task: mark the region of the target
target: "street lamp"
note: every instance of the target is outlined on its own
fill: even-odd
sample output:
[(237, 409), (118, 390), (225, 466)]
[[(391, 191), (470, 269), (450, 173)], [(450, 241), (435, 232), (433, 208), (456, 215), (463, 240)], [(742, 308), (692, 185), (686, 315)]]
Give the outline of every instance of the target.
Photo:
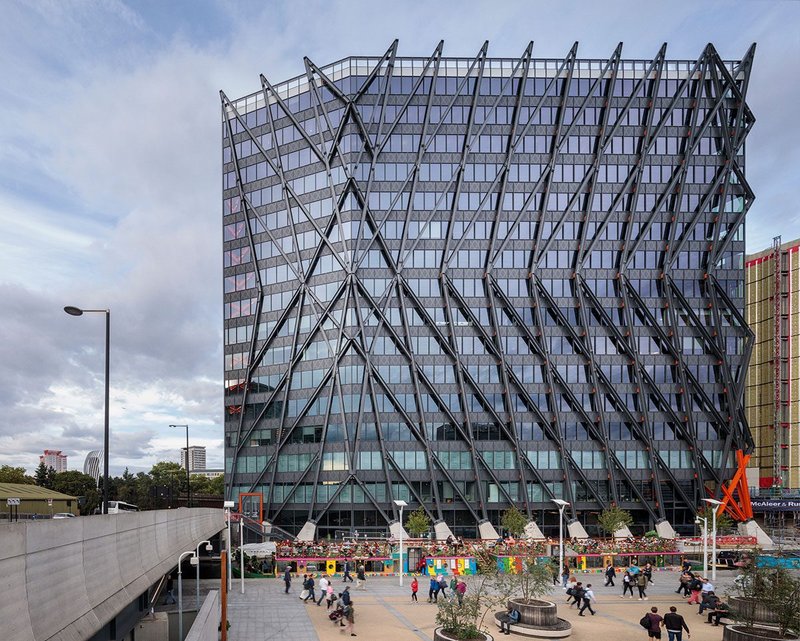
[(564, 550), (563, 527), (563, 518), (564, 510), (570, 503), (561, 499), (551, 499), (551, 501), (557, 505), (559, 509), (559, 573), (563, 573), (564, 563)]
[(205, 549), (208, 552), (212, 552), (213, 548), (210, 541), (206, 540), (199, 542), (196, 548), (196, 557), (198, 562), (196, 566), (196, 603), (195, 603), (198, 613), (200, 608), (199, 599), (200, 588), (199, 575), (199, 570), (200, 566), (199, 562), (200, 554), (200, 547), (202, 544), (206, 544)]
[(399, 584), (402, 588), (403, 584), (404, 569), (403, 556), (403, 510), (408, 504), (403, 500), (393, 500), (395, 505), (400, 508), (400, 524), (399, 547), (400, 573)]
[(181, 427), (185, 428), (186, 432), (186, 449), (185, 462), (187, 482), (187, 507), (191, 507), (190, 480), (189, 455), (189, 424), (183, 424), (180, 425), (176, 424), (170, 424), (169, 427)]
[(708, 554), (707, 547), (707, 518), (702, 517), (697, 515), (695, 519), (695, 524), (699, 526), (702, 521), (703, 541), (703, 577), (705, 577), (707, 572), (707, 558)]
[(716, 558), (717, 554), (716, 549), (716, 540), (717, 534), (716, 515), (717, 511), (722, 502), (716, 499), (706, 498), (702, 500), (712, 506), (712, 555), (711, 559), (712, 567), (712, 583), (716, 583), (716, 570), (717, 562)]
[(187, 551), (182, 553), (181, 553), (178, 559), (178, 599), (179, 621), (179, 641), (183, 641), (184, 637), (183, 632), (183, 609), (182, 586), (182, 570), (181, 566), (184, 558), (188, 555), (192, 556), (190, 563), (195, 564), (197, 563), (197, 558), (194, 551)]
[(109, 410), (110, 380), (109, 376), (110, 370), (110, 309), (83, 309), (72, 306), (65, 306), (64, 311), (68, 314), (74, 316), (80, 316), (86, 313), (100, 313), (105, 314), (105, 388), (104, 415), (104, 467), (103, 471), (102, 514), (108, 514), (109, 442)]

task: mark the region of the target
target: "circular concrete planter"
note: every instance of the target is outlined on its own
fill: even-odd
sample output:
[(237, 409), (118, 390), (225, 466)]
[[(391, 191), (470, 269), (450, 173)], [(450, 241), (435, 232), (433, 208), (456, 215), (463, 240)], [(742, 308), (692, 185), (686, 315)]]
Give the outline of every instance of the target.
[(751, 628), (747, 628), (742, 624), (729, 624), (725, 626), (722, 638), (723, 641), (777, 641), (794, 640), (798, 639), (798, 635), (789, 635), (780, 638), (778, 629), (774, 627), (757, 625)]
[(541, 600), (533, 600), (525, 601), (521, 599), (512, 599), (507, 604), (520, 612), (520, 623), (538, 627), (545, 628), (558, 625), (557, 607), (555, 603)]
[(494, 637), (487, 633), (479, 633), (480, 636), (468, 640), (460, 639), (449, 634), (441, 627), (437, 627), (434, 631), (433, 641), (494, 641)]
[(777, 625), (778, 621), (777, 614), (762, 602), (754, 599), (742, 597), (733, 596), (728, 598), (728, 602), (736, 618), (741, 621), (746, 621), (750, 620), (754, 621), (756, 625), (760, 624)]

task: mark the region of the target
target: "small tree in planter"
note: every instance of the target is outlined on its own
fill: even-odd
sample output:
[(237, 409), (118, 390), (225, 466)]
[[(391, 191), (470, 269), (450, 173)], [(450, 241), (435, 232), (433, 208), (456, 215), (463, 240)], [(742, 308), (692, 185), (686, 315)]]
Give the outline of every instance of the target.
[(734, 641), (798, 639), (800, 628), (800, 610), (796, 607), (800, 599), (800, 580), (792, 576), (785, 567), (761, 567), (758, 562), (758, 551), (754, 550), (734, 585), (731, 607), (735, 619), (742, 623), (727, 626), (723, 634), (723, 641)]
[(520, 510), (515, 507), (511, 507), (502, 514), (501, 521), (501, 527), (505, 530), (512, 536), (516, 538), (523, 534), (526, 525), (528, 521), (526, 517)]
[(542, 599), (552, 588), (552, 571), (548, 564), (538, 558), (534, 554), (530, 554), (522, 560), (522, 566), (518, 573), (502, 575), (502, 586), (497, 592), (511, 596), (509, 603), (512, 607), (520, 612), (520, 623), (540, 629), (553, 632), (567, 630), (571, 627), (569, 623), (558, 618), (557, 613), (557, 607), (554, 602)]
[(423, 534), (429, 532), (431, 524), (430, 519), (422, 506), (409, 514), (406, 520), (406, 529), (412, 537), (419, 537)]
[(598, 524), (601, 529), (612, 535), (623, 527), (630, 527), (633, 522), (632, 516), (629, 512), (615, 505), (602, 511), (598, 517)]

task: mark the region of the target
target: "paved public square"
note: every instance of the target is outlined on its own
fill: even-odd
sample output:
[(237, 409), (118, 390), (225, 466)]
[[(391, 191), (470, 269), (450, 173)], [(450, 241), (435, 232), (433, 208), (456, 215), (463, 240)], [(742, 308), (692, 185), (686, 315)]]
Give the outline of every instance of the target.
[[(678, 584), (678, 571), (661, 571), (654, 574), (655, 585), (648, 589), (648, 601), (620, 597), (622, 590), (620, 576), (615, 587), (604, 588), (602, 574), (577, 572), (578, 580), (592, 584), (598, 601), (594, 606), (597, 616), (579, 617), (576, 609), (567, 608), (563, 589), (553, 587), (551, 598), (559, 607), (559, 616), (573, 623), (572, 641), (647, 639), (647, 634), (637, 622), (650, 607), (657, 606), (661, 615), (674, 604), (684, 616), (691, 631), (692, 641), (720, 641), (723, 629), (705, 624), (706, 617), (697, 615), (697, 605), (686, 605), (685, 600), (674, 592)], [(282, 580), (245, 579), (245, 593), (241, 595), (239, 581), (235, 582), (229, 599), (230, 641), (329, 641), (343, 638), (339, 627), (328, 619), (325, 605), (305, 604), (298, 598), (301, 580), (294, 579), (290, 596), (285, 594)], [(420, 577), (419, 605), (412, 604), (410, 597), (410, 577), (405, 577), (405, 585), (401, 588), (397, 577), (373, 577), (368, 580), (366, 589), (362, 591), (349, 584), (355, 608), (355, 631), (359, 638), (369, 641), (431, 641), (435, 624), (436, 606), (427, 603), (427, 577)], [(724, 596), (734, 577), (734, 572), (725, 570), (718, 573), (716, 593)], [(344, 586), (340, 579), (334, 579), (334, 586), (338, 593)], [(487, 616), (490, 631), (497, 637), (498, 630)]]

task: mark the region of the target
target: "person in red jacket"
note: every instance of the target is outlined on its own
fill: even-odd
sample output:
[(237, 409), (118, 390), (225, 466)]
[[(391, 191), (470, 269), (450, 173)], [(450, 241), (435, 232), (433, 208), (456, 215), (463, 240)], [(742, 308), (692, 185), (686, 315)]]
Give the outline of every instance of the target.
[(413, 603), (418, 603), (417, 593), (419, 585), (416, 577), (414, 577), (411, 583), (411, 597)]

